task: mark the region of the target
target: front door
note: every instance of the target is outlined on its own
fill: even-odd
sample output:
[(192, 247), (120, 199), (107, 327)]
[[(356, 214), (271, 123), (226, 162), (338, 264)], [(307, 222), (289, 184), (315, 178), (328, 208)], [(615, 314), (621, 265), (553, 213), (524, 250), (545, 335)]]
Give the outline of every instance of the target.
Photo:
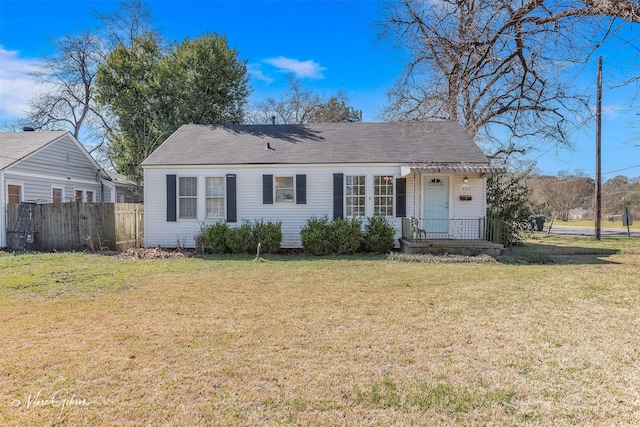
[(449, 178), (442, 176), (435, 177), (431, 176), (427, 176), (423, 178), (424, 200), (424, 224), (424, 229), (429, 233), (447, 233), (449, 222)]

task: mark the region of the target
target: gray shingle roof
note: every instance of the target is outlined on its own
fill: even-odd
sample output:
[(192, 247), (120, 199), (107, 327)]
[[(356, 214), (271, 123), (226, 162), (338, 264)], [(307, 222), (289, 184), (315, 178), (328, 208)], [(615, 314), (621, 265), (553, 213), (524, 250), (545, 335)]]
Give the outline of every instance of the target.
[(459, 124), (452, 122), (428, 122), (419, 124), (371, 123), (338, 123), (295, 125), (183, 125), (143, 162), (142, 166), (171, 165), (275, 164), (385, 163), (411, 163), (416, 162), (489, 164), (487, 158)]
[(66, 131), (57, 131), (37, 132), (0, 132), (0, 170), (4, 169), (67, 133)]

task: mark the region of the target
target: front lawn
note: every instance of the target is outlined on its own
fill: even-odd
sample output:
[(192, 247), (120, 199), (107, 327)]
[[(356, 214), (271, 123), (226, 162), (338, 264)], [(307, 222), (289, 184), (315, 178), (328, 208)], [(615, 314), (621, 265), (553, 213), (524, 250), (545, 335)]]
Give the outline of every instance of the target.
[[(590, 227), (595, 227), (595, 221), (564, 221), (556, 220), (552, 223), (555, 225), (577, 226)], [(616, 221), (609, 221), (605, 220), (601, 221), (601, 228), (627, 229), (627, 226), (623, 225), (620, 219)], [(633, 223), (629, 228), (633, 230), (640, 229), (640, 223), (639, 219), (635, 219)], [(552, 220), (548, 219), (545, 222), (545, 226), (549, 226)]]
[(154, 260), (131, 260), (81, 253), (0, 255), (0, 425), (249, 425), (601, 425), (632, 425), (640, 423), (640, 239), (570, 239), (542, 235), (498, 261), (406, 262), (373, 256), (316, 258), (299, 256), (191, 258)]

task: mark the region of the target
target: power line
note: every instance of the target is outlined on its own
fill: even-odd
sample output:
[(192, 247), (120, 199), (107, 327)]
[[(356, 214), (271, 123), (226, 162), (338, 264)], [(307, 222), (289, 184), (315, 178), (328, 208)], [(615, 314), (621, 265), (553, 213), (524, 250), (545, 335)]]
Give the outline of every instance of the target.
[(349, 10), (354, 13), (359, 15), (372, 22), (375, 22), (375, 20), (359, 10), (344, 3), (343, 1), (339, 0), (333, 0), (335, 3)]
[(623, 168), (607, 172), (604, 174), (609, 174), (614, 173), (625, 170), (637, 168), (640, 168), (640, 164), (638, 165), (636, 165)]

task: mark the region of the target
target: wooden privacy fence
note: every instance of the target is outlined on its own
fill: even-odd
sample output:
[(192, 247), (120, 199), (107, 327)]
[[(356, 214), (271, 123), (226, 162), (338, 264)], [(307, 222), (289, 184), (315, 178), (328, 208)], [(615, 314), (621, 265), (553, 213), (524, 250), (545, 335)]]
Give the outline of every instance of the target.
[[(26, 249), (42, 251), (98, 250), (102, 248), (121, 251), (131, 247), (138, 247), (143, 245), (143, 216), (144, 210), (142, 204), (84, 203), (75, 202), (71, 203), (47, 204), (35, 204), (26, 209), (18, 204), (7, 205), (7, 246), (12, 249)], [(30, 215), (26, 221), (24, 215)]]
[(122, 251), (134, 247), (141, 247), (143, 243), (144, 217), (144, 209), (143, 204), (125, 203), (115, 203), (115, 238), (117, 250)]

